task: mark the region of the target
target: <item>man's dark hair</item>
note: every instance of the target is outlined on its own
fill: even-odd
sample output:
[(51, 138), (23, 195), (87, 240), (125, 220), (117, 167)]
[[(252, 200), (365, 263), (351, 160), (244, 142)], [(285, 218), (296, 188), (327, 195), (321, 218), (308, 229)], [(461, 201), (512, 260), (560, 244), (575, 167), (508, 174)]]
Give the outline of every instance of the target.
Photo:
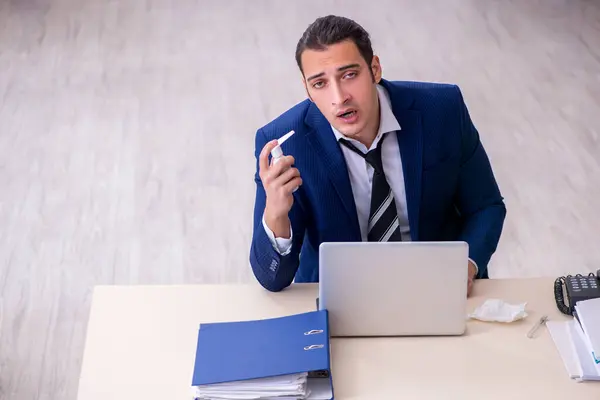
[(325, 50), (327, 46), (339, 43), (346, 40), (350, 40), (354, 42), (369, 68), (373, 58), (373, 51), (370, 38), (368, 33), (364, 28), (354, 21), (344, 17), (329, 15), (315, 20), (305, 31), (297, 44), (295, 56), (300, 71), (304, 73), (301, 62), (301, 56), (304, 51), (308, 49), (315, 50)]

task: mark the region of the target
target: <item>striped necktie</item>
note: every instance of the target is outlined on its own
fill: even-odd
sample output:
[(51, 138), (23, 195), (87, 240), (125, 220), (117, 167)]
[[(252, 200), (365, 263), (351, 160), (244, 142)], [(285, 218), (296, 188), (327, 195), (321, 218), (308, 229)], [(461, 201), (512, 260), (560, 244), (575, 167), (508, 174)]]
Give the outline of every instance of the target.
[(382, 161), (381, 152), (382, 145), (385, 135), (384, 135), (379, 142), (377, 147), (365, 154), (360, 151), (356, 146), (346, 139), (340, 139), (341, 143), (362, 157), (373, 167), (374, 171), (371, 193), (370, 211), (367, 240), (370, 242), (375, 241), (383, 242), (392, 241), (402, 241), (401, 236), (397, 211), (393, 193), (385, 177)]

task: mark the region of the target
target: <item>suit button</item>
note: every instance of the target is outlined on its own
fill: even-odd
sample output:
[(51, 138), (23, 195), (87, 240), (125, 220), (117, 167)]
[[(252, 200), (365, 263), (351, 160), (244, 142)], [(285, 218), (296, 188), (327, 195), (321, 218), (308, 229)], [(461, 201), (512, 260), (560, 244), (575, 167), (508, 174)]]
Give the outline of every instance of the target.
[(276, 271), (278, 264), (277, 260), (273, 259), (272, 259), (270, 267), (270, 270), (274, 272)]

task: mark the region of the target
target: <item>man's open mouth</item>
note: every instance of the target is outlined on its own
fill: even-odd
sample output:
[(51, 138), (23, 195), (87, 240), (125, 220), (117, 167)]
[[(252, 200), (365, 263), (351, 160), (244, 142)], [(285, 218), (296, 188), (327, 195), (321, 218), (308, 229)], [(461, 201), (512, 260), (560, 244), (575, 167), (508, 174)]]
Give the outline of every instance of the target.
[(351, 110), (340, 114), (338, 114), (338, 117), (345, 118), (349, 118), (355, 115), (357, 111)]

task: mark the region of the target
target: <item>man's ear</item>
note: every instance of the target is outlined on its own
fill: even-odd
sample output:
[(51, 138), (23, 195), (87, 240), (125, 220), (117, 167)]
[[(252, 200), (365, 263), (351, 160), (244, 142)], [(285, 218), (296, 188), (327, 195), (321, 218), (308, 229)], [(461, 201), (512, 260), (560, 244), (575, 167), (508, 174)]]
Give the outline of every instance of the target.
[(371, 64), (371, 70), (373, 78), (375, 82), (375, 83), (379, 83), (381, 81), (382, 77), (382, 69), (379, 58), (378, 56), (374, 55)]

